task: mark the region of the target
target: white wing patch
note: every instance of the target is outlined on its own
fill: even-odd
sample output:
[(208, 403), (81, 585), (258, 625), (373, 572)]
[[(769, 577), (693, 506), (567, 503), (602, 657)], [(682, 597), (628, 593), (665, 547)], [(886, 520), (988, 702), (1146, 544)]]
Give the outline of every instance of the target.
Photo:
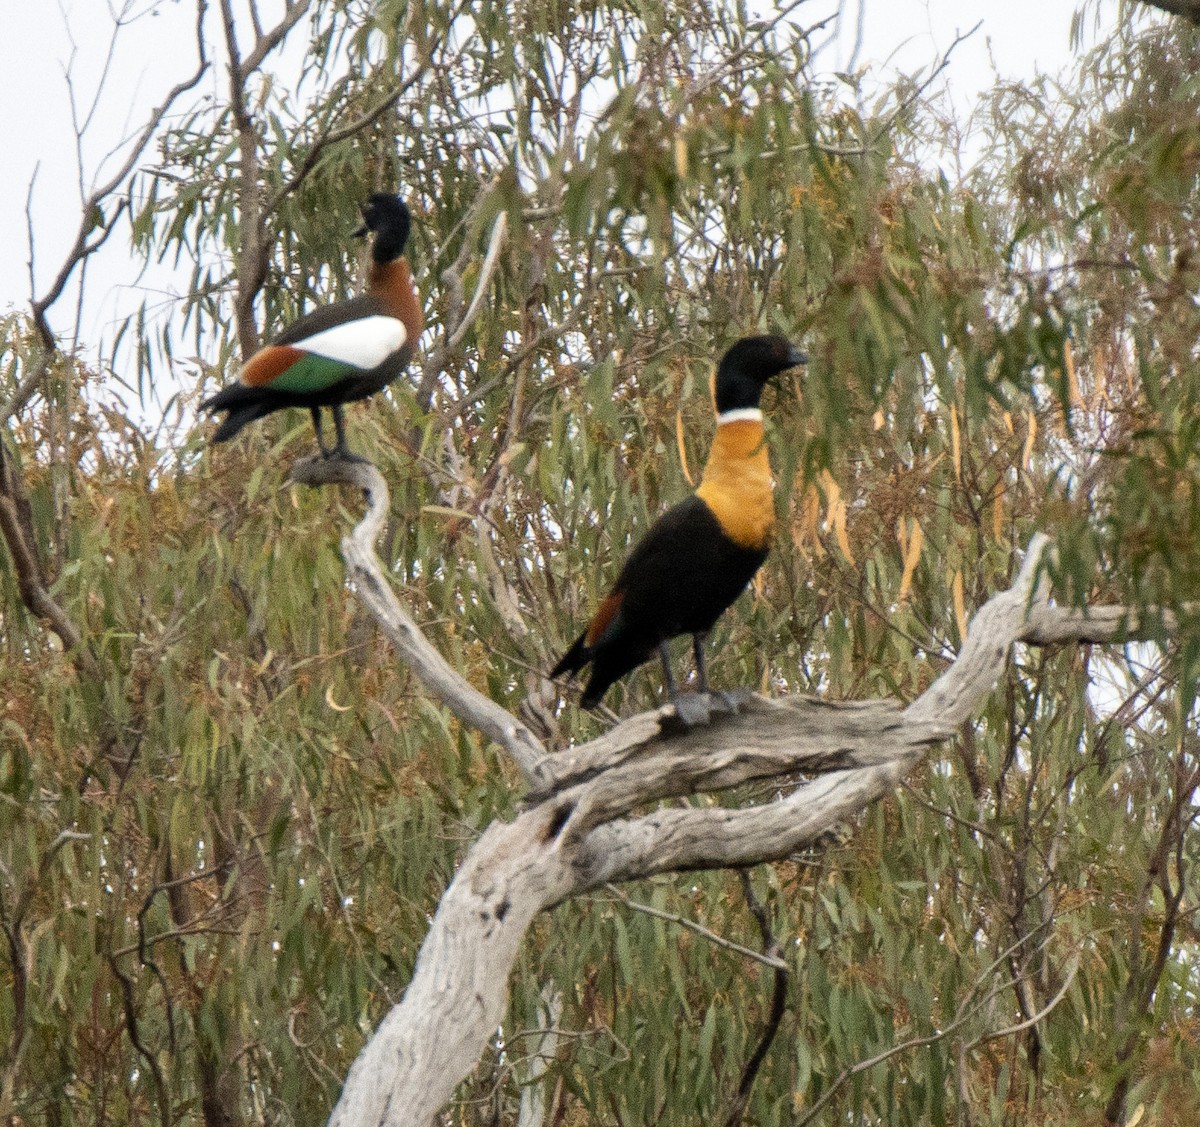
[(374, 368), (403, 346), (407, 338), (405, 326), (399, 319), (383, 315), (372, 315), (324, 330), (294, 343), (293, 347), (362, 369)]

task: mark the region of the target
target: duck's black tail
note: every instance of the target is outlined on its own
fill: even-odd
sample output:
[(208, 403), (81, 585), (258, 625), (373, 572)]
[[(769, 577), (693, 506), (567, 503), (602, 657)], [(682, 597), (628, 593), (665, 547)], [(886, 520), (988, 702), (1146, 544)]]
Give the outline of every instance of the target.
[(200, 410), (213, 412), (224, 411), (228, 413), (213, 435), (213, 441), (219, 443), (227, 441), (233, 437), (246, 425), (276, 410), (280, 405), (276, 397), (272, 396), (261, 388), (250, 387), (234, 383), (200, 404)]
[(572, 677), (588, 663), (592, 656), (585, 644), (587, 633), (586, 629), (576, 640), (559, 661), (550, 673), (550, 678), (554, 679), (565, 673)]

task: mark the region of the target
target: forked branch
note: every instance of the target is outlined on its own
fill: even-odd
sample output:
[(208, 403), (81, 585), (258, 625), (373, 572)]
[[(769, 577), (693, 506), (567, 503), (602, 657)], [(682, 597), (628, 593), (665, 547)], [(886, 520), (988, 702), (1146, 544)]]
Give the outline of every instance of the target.
[[(591, 743), (551, 757), (524, 725), (469, 684), (439, 655), (397, 600), (373, 547), (388, 508), (387, 486), (373, 466), (309, 461), (292, 472), (298, 482), (355, 484), (367, 494), (368, 515), (342, 543), (352, 585), (432, 695), (511, 754), (529, 785), (528, 801), (510, 822), (494, 821), (468, 852), (437, 910), (403, 1000), (390, 1011), (355, 1062), (330, 1122), (338, 1127), (417, 1127), (431, 1122), (475, 1063), (504, 1016), (508, 976), (533, 919), (545, 909), (594, 888), (669, 871), (751, 865), (789, 856), (892, 790), (930, 748), (971, 717), (1002, 674), (1013, 643), (1129, 637), (1129, 616), (1117, 607), (1081, 614), (1051, 607), (1040, 567), (1048, 540), (1036, 535), (1012, 588), (993, 597), (976, 613), (958, 659), (907, 709), (882, 700), (839, 704), (804, 698), (773, 700), (748, 696), (743, 709), (704, 728), (681, 731), (670, 707), (633, 717)], [(727, 788), (772, 778), (784, 794), (777, 801), (754, 807), (672, 807), (634, 813), (659, 798)]]
[(471, 685), (436, 650), (397, 599), (373, 546), (382, 532), (389, 508), (389, 492), (381, 475), (372, 465), (335, 460), (309, 459), (296, 464), (291, 473), (292, 481), (313, 485), (340, 483), (362, 488), (368, 502), (367, 514), (351, 535), (343, 539), (342, 548), (350, 578), (364, 602), (422, 684), (462, 720), (506, 750), (529, 782), (535, 779), (547, 752), (528, 727)]
[[(170, 90), (159, 105), (151, 110), (142, 128), (130, 146), (119, 168), (103, 183), (96, 187), (82, 203), (75, 241), (50, 286), (41, 297), (31, 293), (31, 306), (34, 322), (44, 347), (49, 353), (55, 349), (55, 339), (47, 319), (47, 311), (61, 296), (71, 276), (107, 239), (114, 229), (116, 219), (128, 205), (127, 199), (118, 199), (106, 217), (102, 209), (121, 189), (159, 130), (167, 115), (180, 97), (197, 86), (208, 68), (208, 63), (203, 29), (208, 0), (197, 0), (196, 45), (198, 58), (195, 70)], [(10, 404), (5, 406), (8, 414), (20, 407)]]

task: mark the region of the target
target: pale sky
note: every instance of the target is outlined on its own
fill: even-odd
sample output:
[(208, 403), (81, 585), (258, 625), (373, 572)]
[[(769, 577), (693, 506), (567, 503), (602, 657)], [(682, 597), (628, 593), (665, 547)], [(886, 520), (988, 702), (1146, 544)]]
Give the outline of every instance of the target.
[[(0, 150), (5, 156), (0, 205), (0, 310), (28, 302), (26, 198), (36, 168), (33, 203), (38, 288), (44, 290), (72, 241), (79, 218), (80, 185), (66, 73), (70, 66), (81, 116), (87, 113), (107, 55), (112, 26), (108, 0), (0, 0), (0, 90), (6, 110), (0, 120)], [(840, 24), (816, 62), (818, 71), (833, 72), (855, 63), (886, 79), (894, 70), (911, 74), (933, 65), (955, 38), (982, 20), (980, 31), (957, 47), (942, 79), (963, 114), (996, 77), (1029, 78), (1037, 71), (1056, 73), (1071, 62), (1070, 27), (1077, 0), (847, 0)], [(115, 166), (103, 158), (144, 120), (148, 112), (192, 65), (192, 5), (175, 0), (139, 0), (135, 12), (146, 13), (123, 28), (109, 66), (110, 79), (82, 152), (85, 189), (102, 181)], [(82, 337), (95, 341), (120, 312), (136, 307), (141, 297), (137, 273), (117, 233), (101, 260), (91, 266)], [(184, 97), (187, 105), (202, 92), (221, 92), (224, 80), (219, 52), (200, 90)], [(796, 14), (806, 24), (837, 7), (832, 0), (813, 0)], [(1116, 0), (1106, 0), (1088, 9), (1104, 28), (1116, 21)], [(73, 305), (66, 299), (55, 310), (51, 320), (58, 332), (71, 330)], [(262, 0), (265, 23), (282, 7), (278, 0)], [(856, 60), (851, 58), (860, 25), (863, 41)]]

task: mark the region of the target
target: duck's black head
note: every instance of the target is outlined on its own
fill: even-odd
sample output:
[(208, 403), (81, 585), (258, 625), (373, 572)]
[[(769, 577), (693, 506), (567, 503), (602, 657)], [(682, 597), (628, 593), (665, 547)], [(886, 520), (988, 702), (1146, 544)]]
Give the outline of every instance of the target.
[(807, 362), (806, 354), (784, 337), (777, 335), (760, 335), (741, 338), (726, 351), (719, 363), (715, 380), (715, 397), (717, 414), (732, 410), (758, 407), (765, 383), (781, 371)]
[(399, 197), (383, 193), (373, 193), (362, 208), (364, 224), (356, 234), (364, 235), (369, 232), (375, 234), (372, 255), (376, 262), (390, 262), (400, 257), (404, 252), (411, 226), (411, 215), (407, 206)]

